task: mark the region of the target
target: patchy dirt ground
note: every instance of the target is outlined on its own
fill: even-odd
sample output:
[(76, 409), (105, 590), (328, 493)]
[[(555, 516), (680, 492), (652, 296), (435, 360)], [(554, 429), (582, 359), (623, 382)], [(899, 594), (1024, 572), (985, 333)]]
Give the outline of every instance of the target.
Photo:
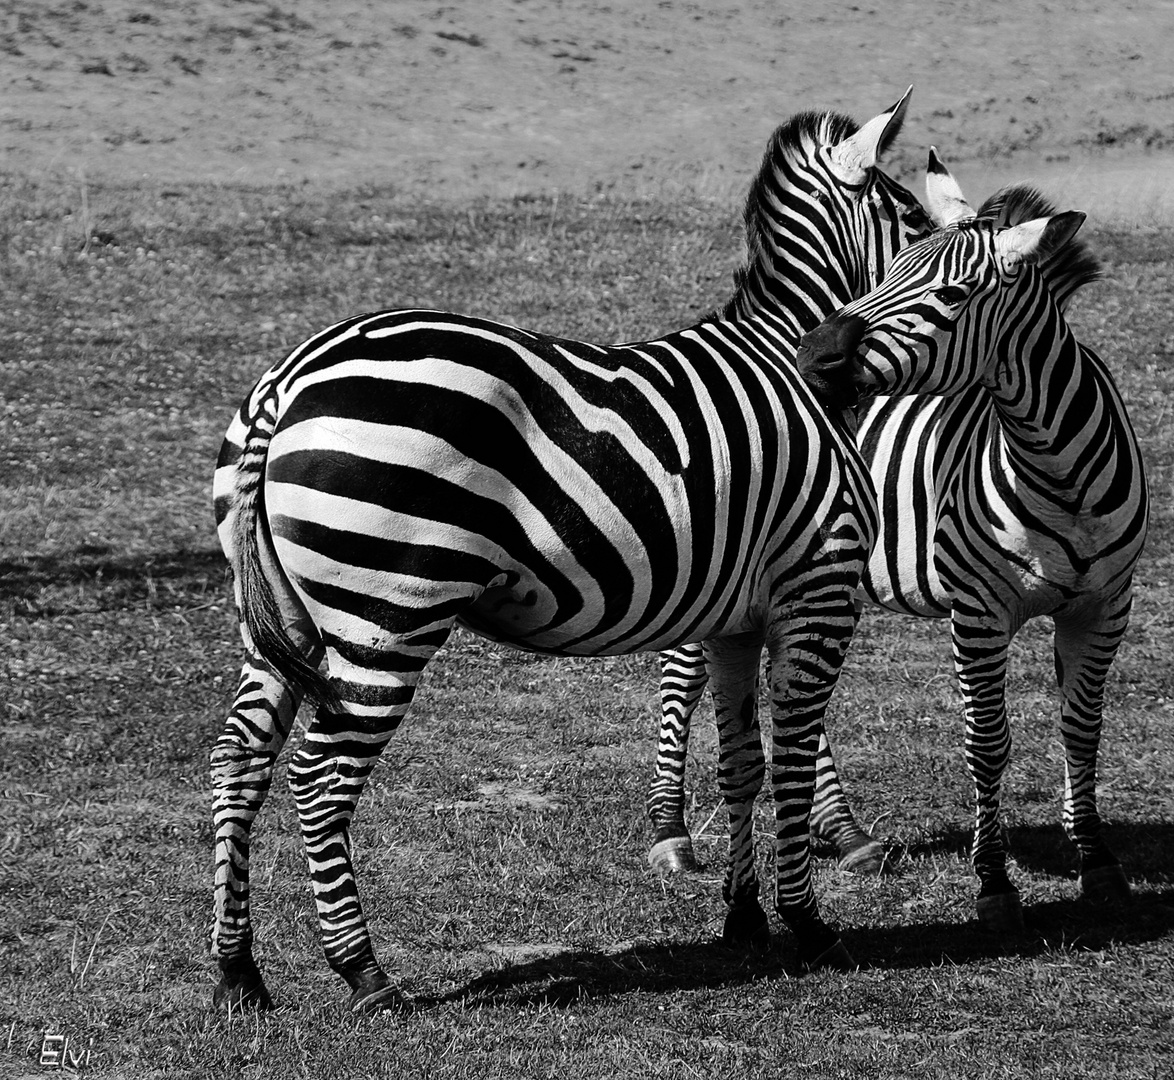
[[(895, 168), (919, 169), (927, 144), (936, 143), (949, 160), (1003, 169), (1021, 159), (1061, 175), (1093, 164), (1147, 155), (1167, 165), (1174, 142), (1174, 5), (1164, 0), (1068, 0), (1064, 5), (1006, 0), (824, 2), (643, 0), (500, 0), (444, 4), (433, 0), (9, 0), (0, 19), (0, 167), (10, 172), (246, 183), (388, 184), (441, 197), (542, 191), (658, 191), (675, 186), (716, 193), (743, 185), (775, 124), (800, 108), (836, 108), (864, 120), (915, 84), (913, 104)], [(1159, 170), (1149, 183), (1174, 187)]]

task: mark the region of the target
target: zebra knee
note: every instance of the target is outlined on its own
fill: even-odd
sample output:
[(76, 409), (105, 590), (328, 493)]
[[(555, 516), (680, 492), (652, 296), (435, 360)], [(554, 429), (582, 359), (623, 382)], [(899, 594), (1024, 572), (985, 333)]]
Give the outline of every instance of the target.
[(217, 741), (209, 755), (210, 778), (216, 806), (231, 804), (241, 808), (251, 805), (257, 810), (268, 793), (277, 752), (270, 750), (261, 750), (247, 744), (244, 740), (225, 734)]
[(317, 749), (307, 742), (294, 755), (289, 764), (287, 775), (287, 783), (298, 807), (313, 803), (335, 789), (342, 780), (337, 757), (326, 751)]

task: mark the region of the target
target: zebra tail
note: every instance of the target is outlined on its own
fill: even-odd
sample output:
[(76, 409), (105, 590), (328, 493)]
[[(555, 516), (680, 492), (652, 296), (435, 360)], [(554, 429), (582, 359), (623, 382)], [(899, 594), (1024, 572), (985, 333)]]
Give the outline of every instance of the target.
[(263, 479), (271, 430), (263, 423), (251, 429), (237, 467), (234, 501), (236, 512), (232, 527), (234, 557), (233, 568), (237, 583), (239, 614), (257, 653), (275, 672), (298, 692), (335, 714), (346, 711), (339, 694), (327, 677), (307, 659), (304, 652), (289, 635), (274, 589), (261, 560), (259, 530), (267, 527), (263, 513)]

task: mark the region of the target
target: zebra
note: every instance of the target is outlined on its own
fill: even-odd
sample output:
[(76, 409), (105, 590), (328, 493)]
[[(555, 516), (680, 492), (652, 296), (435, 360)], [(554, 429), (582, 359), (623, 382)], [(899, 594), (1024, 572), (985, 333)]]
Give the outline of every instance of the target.
[[(1006, 655), (1011, 641), (1026, 619), (1052, 613), (1057, 578), (1074, 575), (1082, 558), (1095, 558), (1107, 581), (1064, 585), (1068, 610), (1057, 611), (1056, 656), (1062, 702), (1061, 729), (1070, 752), (1062, 821), (1081, 853), (1083, 893), (1093, 898), (1128, 897), (1130, 888), (1115, 858), (1103, 848), (1095, 806), (1095, 757), (1103, 707), (1103, 682), (1128, 622), (1131, 576), (1146, 537), (1147, 493), (1140, 451), (1112, 377), (1091, 350), (1077, 346), (1087, 375), (1082, 382), (1064, 380), (1057, 392), (1079, 385), (1081, 396), (1045, 400), (1042, 385), (1029, 407), (1060, 409), (1055, 424), (1099, 418), (1101, 427), (1084, 424), (1060, 454), (1052, 443), (1023, 448), (1016, 417), (1000, 406), (1000, 396), (984, 383), (958, 397), (874, 398), (859, 409), (857, 439), (880, 497), (881, 534), (862, 581), (862, 600), (918, 617), (956, 618), (954, 647), (968, 725), (968, 764), (975, 777), (978, 807), (973, 859), (982, 884), (977, 908), (984, 923), (1010, 934), (1022, 930), (1022, 906), (1005, 873), (1006, 854), (998, 827), (998, 789), (1010, 749), (1004, 709)], [(662, 655), (662, 715), (657, 763), (662, 803), (673, 802), (676, 811), (673, 859), (658, 858), (657, 833), (648, 860), (665, 870), (694, 869), (691, 839), (683, 823), (684, 767), (691, 713), (707, 683), (703, 660), (688, 647)], [(820, 748), (811, 828), (835, 842), (844, 869), (883, 869), (883, 848), (856, 823), (841, 787), (830, 747)], [(1008, 483), (1038, 495), (1046, 470), (1082, 468), (1080, 457), (1103, 436), (1106, 448), (1096, 467), (1127, 494), (1111, 520), (1097, 510), (1096, 489), (1065, 509), (1065, 517), (1033, 516), (1030, 504), (1007, 495)], [(931, 153), (929, 176), (937, 196), (937, 225), (954, 225), (977, 217), (999, 228), (1054, 214), (1054, 206), (1028, 185), (1006, 188), (973, 213), (937, 153)], [(1070, 239), (1039, 270), (1060, 316), (1078, 288), (1099, 276), (1099, 264), (1083, 244)], [(991, 626), (989, 671), (976, 658), (980, 643), (963, 620), (962, 604), (971, 595), (969, 618)], [(1082, 631), (1070, 611), (1080, 603), (1107, 605), (1101, 624)], [(995, 557), (982, 548), (1009, 542), (1021, 571), (1011, 576), (1005, 551)], [(1004, 471), (983, 470), (984, 459), (999, 452), (1008, 456)], [(1005, 568), (976, 583), (973, 566)], [(1097, 518), (1098, 542), (1087, 536), (1089, 516)], [(1083, 764), (1074, 745), (1084, 740), (1091, 758)], [(1023, 577), (1032, 560), (1040, 562), (1041, 574)], [(1009, 531), (994, 539), (998, 520)]]
[(1011, 744), (1004, 698), (1009, 645), (1026, 620), (1051, 616), (1066, 772), (1061, 823), (1079, 853), (1081, 889), (1086, 898), (1102, 902), (1129, 899), (1130, 883), (1102, 835), (1096, 800), (1096, 769), (1106, 678), (1129, 622), (1134, 571), (1147, 535), (1148, 493), (1141, 451), (1113, 376), (1094, 350), (1078, 341), (1063, 317), (1072, 293), (1100, 275), (1100, 264), (1076, 234), (1085, 215), (1062, 212), (1027, 184), (1003, 189), (974, 212), (935, 151), (930, 150), (926, 204), (940, 231), (897, 256), (883, 284), (839, 313), (865, 319), (868, 327), (859, 351), (863, 387), (883, 385), (893, 367), (930, 365), (945, 371), (960, 363), (981, 373), (979, 382), (955, 397), (876, 398), (862, 412), (857, 439), (879, 495), (880, 532), (861, 585), (869, 601), (905, 615), (951, 619), (953, 654), (965, 715), (965, 758), (977, 793), (971, 862), (980, 884), (976, 908), (981, 923), (1011, 936), (1024, 932), (1021, 899), (1006, 870), (1007, 851), (1000, 824), (1000, 787)]
[[(800, 114), (773, 140), (771, 154), (791, 162), (809, 216), (799, 223), (764, 201), (757, 248), (725, 310), (654, 341), (599, 346), (438, 310), (393, 310), (354, 316), (314, 335), (262, 375), (232, 421), (220, 450), (213, 489), (219, 536), (231, 568), (246, 657), (226, 725), (211, 754), (215, 848), (213, 952), (222, 975), (213, 998), (219, 1008), (268, 1007), (272, 1001), (252, 954), (248, 862), (250, 828), (271, 784), (274, 762), (305, 696), (318, 708), (287, 770), (307, 854), (326, 960), (351, 988), (350, 1008), (364, 1011), (401, 1001), (400, 991), (376, 958), (359, 900), (347, 830), (368, 774), (409, 707), (423, 670), (456, 625), (522, 648), (558, 655), (614, 655), (704, 640), (724, 735), (721, 775), (732, 818), (723, 937), (735, 945), (760, 943), (768, 921), (758, 900), (750, 810), (766, 771), (752, 697), (763, 640), (772, 654), (776, 827), (776, 906), (808, 966), (851, 967), (851, 957), (819, 913), (811, 882), (807, 838), (813, 763), (825, 709), (855, 622), (852, 599), (872, 543), (877, 513), (869, 479), (835, 401), (860, 324), (852, 319), (813, 333), (808, 370), (833, 403), (818, 400), (793, 362), (796, 334), (787, 308), (772, 304), (773, 251), (818, 252), (838, 244), (860, 255), (833, 263), (850, 280), (877, 261), (872, 246), (898, 247), (927, 224), (917, 199), (873, 168), (903, 121), (905, 99), (859, 128), (835, 114)], [(928, 374), (915, 366), (876, 380), (886, 392), (915, 391)]]
[[(877, 285), (897, 247), (893, 242), (919, 240), (929, 233), (932, 223), (912, 209), (908, 220), (916, 226), (899, 236), (890, 231), (878, 240), (868, 231), (856, 230), (857, 243), (852, 243), (852, 220), (841, 199), (828, 198), (835, 189), (825, 179), (814, 195), (824, 203), (813, 218), (810, 180), (803, 175), (812, 165), (806, 157), (795, 161), (778, 149), (792, 136), (786, 127), (779, 128), (746, 201), (743, 214), (749, 263), (740, 273), (740, 286), (726, 311), (748, 317), (763, 309), (782, 314), (790, 323), (796, 342), (841, 306)], [(697, 870), (698, 866), (684, 816), (684, 784), (690, 720), (707, 682), (703, 643), (691, 642), (661, 653), (661, 713), (654, 774), (646, 796), (646, 811), (654, 832), (647, 859), (652, 866), (668, 872)], [(840, 784), (827, 735), (822, 733), (818, 752), (815, 801), (811, 819), (812, 834), (834, 845), (841, 855), (841, 865), (856, 871), (878, 873), (887, 868), (886, 848), (856, 823)], [(866, 205), (871, 198), (884, 197), (893, 181), (874, 165), (867, 183), (876, 191), (861, 190), (856, 202)], [(803, 244), (771, 242), (778, 221), (786, 223), (785, 235), (798, 233)], [(912, 86), (894, 108), (894, 117), (902, 117)]]

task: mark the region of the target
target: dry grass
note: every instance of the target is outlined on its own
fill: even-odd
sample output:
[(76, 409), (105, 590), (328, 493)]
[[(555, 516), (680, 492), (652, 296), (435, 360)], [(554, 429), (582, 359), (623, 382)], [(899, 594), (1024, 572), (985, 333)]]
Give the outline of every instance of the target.
[[(389, 747), (361, 805), (354, 840), (376, 942), (413, 997), (409, 1012), (364, 1019), (344, 1015), (342, 987), (323, 964), (289, 794), (280, 784), (258, 826), (254, 875), (259, 957), (280, 1005), (272, 1016), (224, 1018), (211, 1013), (208, 754), (236, 679), (236, 632), (211, 525), (207, 486), (220, 433), (252, 377), (303, 335), (356, 310), (415, 303), (444, 306), (607, 341), (676, 327), (722, 298), (739, 245), (734, 214), (703, 202), (531, 201), (480, 204), (468, 212), (404, 203), (373, 189), (327, 200), (309, 192), (88, 188), (84, 225), (79, 193), (9, 182), (1, 188), (7, 346), (0, 479), (0, 632), (4, 633), (0, 853), (0, 1073), (37, 1075), (46, 1031), (90, 1052), (88, 1075), (113, 1077), (696, 1076), (992, 1077), (1169, 1077), (1174, 1051), (1174, 792), (1170, 487), (1174, 450), (1168, 315), (1174, 300), (1169, 233), (1101, 232), (1094, 237), (1112, 275), (1076, 303), (1075, 322), (1117, 368), (1150, 464), (1156, 508), (1132, 629), (1111, 681), (1101, 803), (1138, 895), (1131, 909), (1095, 911), (1079, 900), (1072, 856), (1056, 827), (1061, 771), (1045, 627), (1030, 627), (1016, 647), (1011, 693), (1016, 748), (1006, 811), (1031, 933), (1022, 943), (994, 941), (977, 928), (965, 849), (972, 799), (959, 748), (961, 725), (942, 626), (872, 614), (862, 625), (830, 721), (857, 804), (901, 849), (901, 873), (882, 882), (851, 879), (821, 860), (817, 888), (863, 971), (800, 977), (787, 937), (753, 962), (719, 950), (721, 814), (698, 842), (710, 869), (700, 877), (662, 880), (645, 870), (642, 806), (655, 732), (654, 658), (562, 662), (507, 653), (463, 635), (436, 662), (415, 715)], [(697, 828), (716, 808), (712, 722), (699, 721), (691, 783)]]

